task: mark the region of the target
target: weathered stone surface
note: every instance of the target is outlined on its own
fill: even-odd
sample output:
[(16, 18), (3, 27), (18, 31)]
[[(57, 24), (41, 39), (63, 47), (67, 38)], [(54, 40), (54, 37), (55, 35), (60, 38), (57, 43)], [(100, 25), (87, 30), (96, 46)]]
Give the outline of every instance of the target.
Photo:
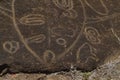
[(69, 69), (73, 67), (83, 70), (92, 70), (101, 64), (104, 63), (105, 59), (111, 56), (116, 55), (120, 48), (120, 1), (118, 0), (1, 0), (0, 3), (0, 65), (7, 64), (12, 72), (28, 72), (47, 71), (51, 72)]

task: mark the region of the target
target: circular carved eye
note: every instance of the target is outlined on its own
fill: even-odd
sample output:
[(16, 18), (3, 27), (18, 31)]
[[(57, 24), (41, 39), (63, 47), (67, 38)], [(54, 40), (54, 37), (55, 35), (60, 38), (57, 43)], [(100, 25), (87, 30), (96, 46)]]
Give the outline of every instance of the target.
[(65, 39), (61, 38), (59, 38), (56, 40), (57, 44), (62, 45), (66, 45), (66, 43), (67, 43)]

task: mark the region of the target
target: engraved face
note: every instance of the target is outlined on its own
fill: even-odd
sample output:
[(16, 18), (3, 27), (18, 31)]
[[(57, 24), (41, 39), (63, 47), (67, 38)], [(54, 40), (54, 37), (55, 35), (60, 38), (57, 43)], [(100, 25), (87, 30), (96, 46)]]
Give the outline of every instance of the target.
[[(105, 15), (108, 15), (108, 9), (107, 7), (102, 0), (101, 0), (97, 2), (101, 4), (99, 6), (103, 7), (105, 11), (101, 12), (99, 8), (100, 7), (94, 7), (94, 5), (87, 0), (85, 0), (85, 4), (80, 0), (79, 0), (75, 2), (73, 0), (67, 1), (69, 0), (40, 0), (42, 1), (36, 0), (25, 0), (23, 4), (23, 2), (19, 0), (14, 2), (14, 11), (13, 9), (15, 21), (14, 19), (13, 21), (15, 26), (15, 28), (22, 42), (27, 50), (35, 57), (41, 62), (50, 63), (63, 58), (64, 57), (69, 56), (75, 54), (76, 59), (77, 63), (81, 64), (82, 63), (89, 65), (90, 62), (95, 63), (100, 61), (99, 58), (103, 57), (104, 53), (108, 53), (104, 56), (111, 54), (115, 51), (110, 51), (114, 48), (111, 47), (113, 46), (117, 48), (118, 46), (116, 41), (112, 39), (112, 40), (109, 39), (111, 35), (108, 35), (111, 26), (110, 24), (106, 24), (101, 22), (103, 21), (98, 22), (94, 21), (90, 21), (88, 20), (93, 18), (88, 16), (87, 10), (89, 7), (93, 15), (98, 15), (102, 17), (100, 18), (104, 18), (104, 22), (110, 23), (108, 22), (110, 22)], [(108, 49), (108, 47), (112, 49), (110, 50), (106, 52), (106, 49)], [(110, 45), (110, 41), (114, 41), (114, 43)], [(108, 37), (104, 36), (107, 35)], [(90, 22), (91, 24), (88, 23)], [(109, 31), (108, 33), (107, 30)]]
[[(81, 29), (83, 26), (84, 17), (83, 16), (83, 9), (80, 2), (78, 1), (74, 2), (73, 0), (70, 0), (70, 2), (67, 0), (49, 0), (25, 0), (24, 3), (20, 0), (16, 0), (14, 3), (14, 16), (15, 18), (14, 25), (17, 27), (15, 28), (21, 40), (25, 46), (29, 51), (29, 52), (38, 57), (42, 56), (47, 57), (47, 55), (51, 55), (52, 57), (61, 58), (71, 50), (76, 44), (81, 34)], [(74, 4), (78, 4), (78, 5), (73, 7)], [(82, 17), (77, 17), (77, 16), (81, 16)], [(44, 61), (46, 61), (45, 59)]]
[[(6, 1), (0, 2), (0, 21), (1, 19), (0, 25), (3, 25), (3, 27), (0, 27), (0, 51), (4, 51), (3, 52), (2, 56), (8, 55), (12, 56), (7, 59), (10, 64), (13, 64), (13, 68), (18, 69), (22, 67), (23, 65), (22, 70), (25, 71), (24, 67), (30, 67), (26, 69), (29, 71), (35, 70), (42, 71), (48, 70), (46, 71), (58, 71), (64, 69), (69, 69), (70, 67), (74, 67), (79, 68), (83, 70), (91, 70), (99, 65), (99, 64), (104, 63), (105, 59), (113, 55), (115, 55), (119, 52), (120, 48), (120, 29), (119, 25), (120, 21), (120, 8), (119, 0), (91, 0), (37, 0), (9, 0), (9, 6), (6, 7)], [(1, 61), (0, 63), (4, 63), (4, 61)], [(17, 68), (16, 67), (16, 66), (21, 66)], [(5, 59), (7, 58), (3, 59), (1, 60), (7, 60)], [(1, 37), (2, 34), (2, 39)], [(6, 53), (8, 54), (3, 54)], [(31, 65), (33, 66), (28, 66)]]

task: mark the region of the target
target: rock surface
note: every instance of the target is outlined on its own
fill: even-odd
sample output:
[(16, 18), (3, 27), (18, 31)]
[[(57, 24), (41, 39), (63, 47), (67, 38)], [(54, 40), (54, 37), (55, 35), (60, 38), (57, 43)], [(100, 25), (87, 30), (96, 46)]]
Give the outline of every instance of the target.
[(22, 73), (16, 74), (10, 74), (4, 75), (4, 76), (0, 78), (0, 80), (119, 80), (120, 78), (120, 57), (116, 59), (109, 62), (108, 62), (97, 69), (91, 72), (82, 72), (74, 70), (75, 71), (65, 72), (61, 72), (49, 74), (50, 75), (44, 74), (26, 74)]
[(118, 0), (62, 0), (0, 0), (0, 66), (6, 66), (6, 68), (9, 68), (9, 71), (14, 72), (51, 72), (69, 70), (73, 68), (79, 69), (83, 71), (90, 71), (94, 69), (104, 63), (108, 57), (115, 57), (120, 49), (120, 1)]

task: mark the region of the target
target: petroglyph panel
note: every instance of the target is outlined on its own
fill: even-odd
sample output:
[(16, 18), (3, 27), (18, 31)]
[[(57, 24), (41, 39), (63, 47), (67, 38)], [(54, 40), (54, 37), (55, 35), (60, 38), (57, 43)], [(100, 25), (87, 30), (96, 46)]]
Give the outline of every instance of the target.
[(42, 72), (46, 71), (51, 72), (64, 70), (68, 70), (72, 67), (82, 70), (89, 71), (94, 69), (105, 62), (104, 61), (109, 57), (115, 55), (119, 52), (120, 48), (120, 1), (118, 0), (1, 0), (0, 3), (0, 64), (6, 64), (8, 65), (11, 72)]
[(15, 41), (7, 41), (3, 43), (3, 47), (5, 51), (11, 54), (13, 54), (17, 52), (18, 49), (19, 51), (20, 46), (19, 48), (19, 43)]

